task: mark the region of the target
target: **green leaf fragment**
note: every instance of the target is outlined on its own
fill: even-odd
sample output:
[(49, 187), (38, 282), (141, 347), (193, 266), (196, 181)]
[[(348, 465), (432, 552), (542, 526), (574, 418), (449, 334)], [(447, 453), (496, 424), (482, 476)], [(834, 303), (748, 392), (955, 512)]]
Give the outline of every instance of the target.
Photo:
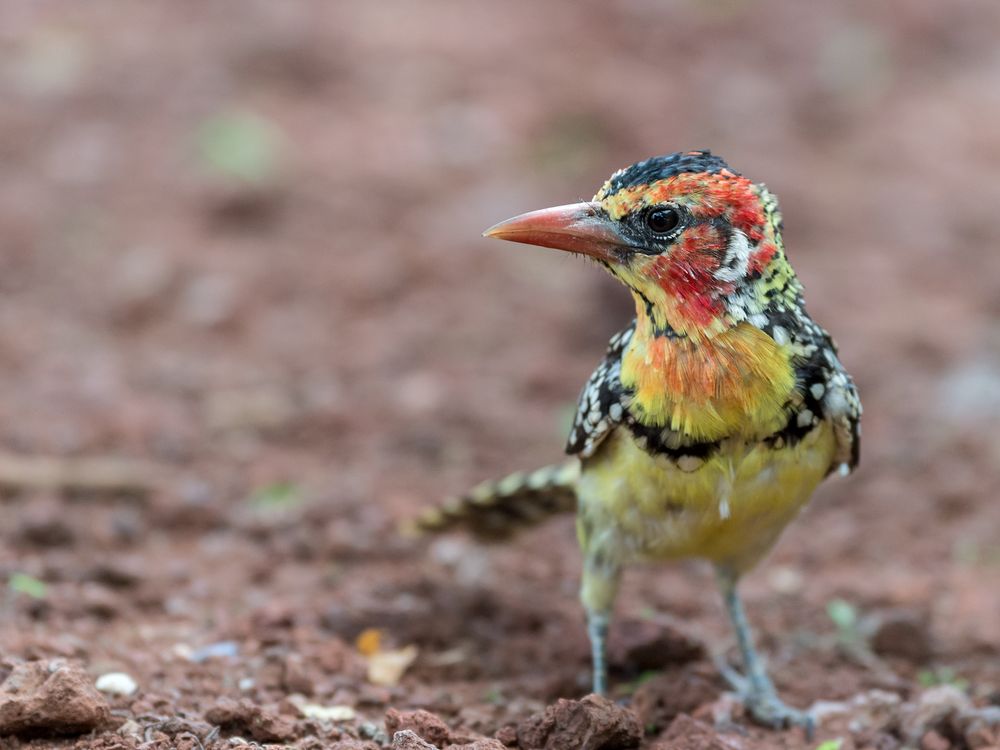
[(827, 605), (827, 614), (839, 630), (846, 632), (850, 632), (856, 629), (858, 622), (858, 614), (856, 608), (848, 602), (842, 599), (833, 599)]
[(256, 184), (262, 183), (273, 177), (278, 169), (282, 139), (275, 125), (262, 117), (251, 113), (234, 112), (215, 116), (201, 124), (197, 136), (199, 153), (206, 164), (218, 172), (230, 177)]
[(283, 482), (269, 485), (258, 490), (251, 496), (249, 503), (256, 511), (280, 511), (293, 509), (299, 507), (305, 501), (298, 487), (291, 483)]
[(44, 599), (47, 593), (47, 586), (44, 582), (25, 573), (13, 573), (8, 580), (8, 586), (10, 590), (16, 593), (23, 594), (36, 599)]

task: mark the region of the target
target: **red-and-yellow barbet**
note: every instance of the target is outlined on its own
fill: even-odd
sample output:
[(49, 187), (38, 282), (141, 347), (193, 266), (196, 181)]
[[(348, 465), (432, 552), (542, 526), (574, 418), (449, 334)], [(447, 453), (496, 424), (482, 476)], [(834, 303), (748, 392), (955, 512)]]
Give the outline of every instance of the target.
[(606, 692), (606, 637), (622, 566), (630, 563), (694, 557), (714, 564), (742, 657), (744, 674), (724, 670), (754, 718), (770, 726), (812, 725), (810, 714), (787, 707), (779, 698), (756, 651), (736, 588), (737, 581), (767, 553), (822, 479), (833, 472), (848, 474), (858, 463), (861, 406), (855, 386), (839, 360), (833, 339), (806, 314), (801, 285), (784, 253), (777, 201), (764, 185), (752, 183), (708, 151), (690, 151), (649, 159), (614, 173), (591, 201), (534, 211), (497, 224), (484, 234), (489, 237), (559, 249), (591, 257), (627, 287), (635, 301), (635, 320), (611, 339), (605, 356), (582, 391), (567, 446), (573, 461), (479, 486), (465, 496), (423, 514), (417, 525), (429, 531), (463, 526), (484, 537), (499, 537), (557, 511), (576, 510), (578, 536), (584, 559), (581, 592), (592, 648), (594, 692)]

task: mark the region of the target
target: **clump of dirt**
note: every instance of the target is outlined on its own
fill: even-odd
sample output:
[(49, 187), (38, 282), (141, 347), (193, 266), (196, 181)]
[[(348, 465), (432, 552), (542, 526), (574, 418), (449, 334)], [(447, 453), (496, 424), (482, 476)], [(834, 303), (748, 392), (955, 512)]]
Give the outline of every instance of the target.
[(0, 737), (11, 735), (45, 735), (78, 734), (109, 727), (113, 723), (109, 704), (94, 686), (93, 681), (79, 665), (54, 660), (15, 664), (0, 687)]
[(488, 738), (481, 738), (464, 744), (450, 744), (441, 746), (430, 743), (423, 738), (415, 731), (408, 729), (401, 729), (394, 733), (392, 741), (392, 750), (505, 750), (505, 746), (499, 740)]
[(698, 709), (715, 701), (725, 688), (723, 682), (712, 666), (704, 662), (680, 667), (671, 667), (647, 680), (635, 692), (632, 699), (632, 705), (638, 716), (642, 725), (647, 731), (656, 732), (668, 726), (676, 716), (683, 714), (694, 714)]
[(392, 736), (401, 730), (410, 730), (429, 743), (441, 746), (455, 744), (451, 731), (444, 721), (432, 713), (424, 710), (410, 711), (399, 711), (391, 708), (385, 715), (385, 725), (387, 733)]
[(561, 699), (541, 712), (520, 723), (517, 728), (518, 746), (523, 750), (609, 750), (638, 747), (643, 737), (642, 727), (634, 712), (618, 705), (604, 697), (592, 694), (578, 700)]
[(392, 744), (393, 750), (439, 750), (439, 748), (424, 740), (415, 732), (411, 730), (402, 730), (394, 734)]
[(744, 739), (736, 735), (720, 733), (711, 726), (688, 715), (679, 715), (671, 723), (668, 729), (659, 737), (657, 742), (651, 746), (650, 750), (747, 750), (748, 744)]
[(329, 750), (382, 750), (379, 744), (367, 740), (347, 739), (345, 740), (338, 740), (324, 747)]
[(393, 738), (395, 748), (397, 742), (413, 744), (412, 734), (430, 746), (446, 750), (502, 750), (505, 746), (499, 739), (479, 737), (467, 732), (453, 730), (438, 716), (426, 710), (404, 711), (390, 709), (385, 715), (385, 727), (387, 735)]
[(224, 697), (205, 713), (205, 719), (212, 724), (219, 726), (222, 732), (250, 737), (261, 742), (288, 742), (296, 737), (295, 724), (287, 718), (274, 714), (247, 700), (235, 701)]
[(481, 738), (469, 743), (451, 745), (443, 750), (505, 750), (506, 746), (500, 741), (494, 738)]

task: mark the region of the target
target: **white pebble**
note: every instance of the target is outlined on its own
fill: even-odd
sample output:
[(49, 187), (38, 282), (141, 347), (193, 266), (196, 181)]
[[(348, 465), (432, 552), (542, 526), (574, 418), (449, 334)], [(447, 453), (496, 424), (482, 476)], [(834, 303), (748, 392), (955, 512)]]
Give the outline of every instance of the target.
[(778, 566), (772, 568), (768, 577), (768, 581), (772, 589), (780, 593), (791, 594), (801, 591), (805, 583), (803, 574), (798, 569), (787, 566)]
[(324, 706), (316, 704), (301, 703), (296, 705), (304, 717), (316, 719), (323, 721), (339, 722), (350, 721), (356, 718), (356, 712), (350, 706), (344, 705)]
[(101, 692), (112, 695), (125, 696), (129, 696), (133, 694), (138, 690), (138, 686), (136, 682), (129, 674), (121, 672), (113, 672), (101, 675), (95, 682), (95, 687)]

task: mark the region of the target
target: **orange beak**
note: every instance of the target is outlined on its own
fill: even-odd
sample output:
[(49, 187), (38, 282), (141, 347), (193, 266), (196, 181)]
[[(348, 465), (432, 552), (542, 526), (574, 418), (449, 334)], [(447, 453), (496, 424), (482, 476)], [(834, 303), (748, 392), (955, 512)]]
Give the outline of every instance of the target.
[(483, 236), (541, 246), (582, 254), (607, 262), (617, 262), (621, 260), (621, 250), (630, 244), (617, 230), (614, 224), (597, 202), (582, 202), (525, 213), (497, 224), (485, 231)]

